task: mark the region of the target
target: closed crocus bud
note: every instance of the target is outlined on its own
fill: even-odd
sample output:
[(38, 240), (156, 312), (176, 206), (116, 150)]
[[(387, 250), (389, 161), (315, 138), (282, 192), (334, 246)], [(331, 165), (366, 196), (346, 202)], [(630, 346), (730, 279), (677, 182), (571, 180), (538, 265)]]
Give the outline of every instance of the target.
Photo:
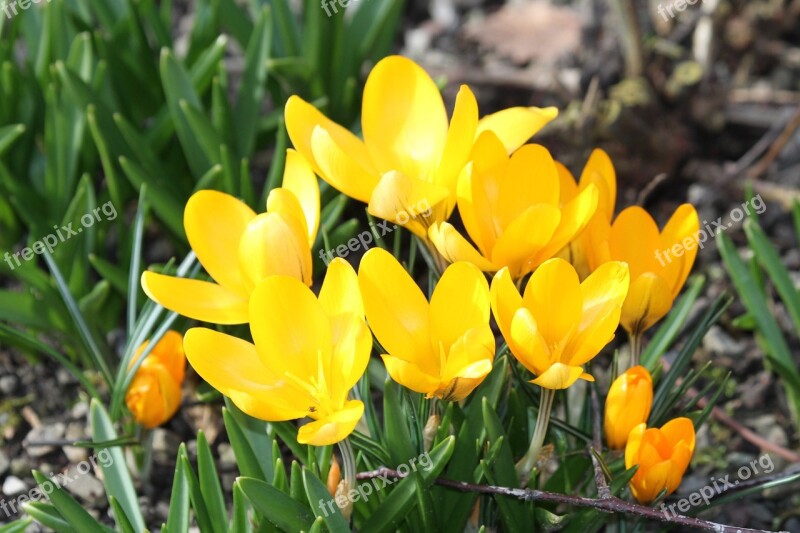
[(642, 366), (636, 366), (629, 369), (615, 380), (611, 386), (606, 400), (605, 417), (605, 432), (608, 445), (610, 449), (620, 449), (624, 448), (631, 430), (638, 425), (647, 421), (651, 409), (653, 398), (653, 383), (650, 373)]
[(638, 464), (639, 468), (630, 482), (630, 488), (634, 497), (642, 504), (650, 504), (663, 489), (668, 496), (677, 489), (688, 466), (695, 448), (695, 432), (693, 424), (689, 418), (681, 417), (670, 421), (660, 428), (647, 429), (645, 423), (639, 424), (629, 434), (625, 452), (625, 463), (626, 469)]
[[(171, 418), (180, 407), (182, 385), (185, 373), (186, 359), (184, 353), (182, 335), (175, 331), (168, 331), (146, 357), (139, 367), (126, 393), (126, 404), (138, 423), (149, 429), (159, 426)], [(148, 341), (140, 346), (133, 360), (132, 365), (136, 363), (148, 345)]]

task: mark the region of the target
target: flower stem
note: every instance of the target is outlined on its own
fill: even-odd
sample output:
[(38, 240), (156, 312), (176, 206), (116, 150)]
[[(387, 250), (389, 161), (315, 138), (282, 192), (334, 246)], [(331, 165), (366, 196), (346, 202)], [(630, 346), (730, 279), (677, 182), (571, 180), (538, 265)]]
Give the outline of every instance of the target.
[(535, 465), (542, 447), (547, 430), (556, 390), (552, 389), (542, 388), (540, 399), (539, 411), (533, 436), (528, 450), (526, 454), (516, 465), (516, 469), (520, 482), (521, 487), (527, 486), (532, 470)]
[(639, 365), (642, 348), (642, 343), (643, 337), (641, 333), (635, 333), (629, 335), (630, 344), (631, 352), (631, 362), (630, 367), (633, 367)]

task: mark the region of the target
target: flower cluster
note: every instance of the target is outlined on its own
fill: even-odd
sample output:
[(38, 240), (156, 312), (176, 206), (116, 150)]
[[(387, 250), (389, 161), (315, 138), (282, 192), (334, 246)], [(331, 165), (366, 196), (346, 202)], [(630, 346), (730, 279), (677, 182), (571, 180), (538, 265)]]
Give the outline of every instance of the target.
[[(578, 180), (541, 145), (524, 143), (556, 116), (554, 108), (510, 108), (480, 119), (476, 98), (467, 86), (461, 87), (450, 119), (436, 84), (419, 66), (407, 58), (391, 57), (379, 62), (368, 77), (363, 97), (362, 140), (299, 97), (291, 97), (285, 108), (286, 127), (296, 150), (289, 150), (282, 188), (271, 191), (264, 214), (257, 214), (236, 198), (214, 191), (198, 191), (185, 206), (184, 223), (190, 244), (213, 281), (187, 280), (146, 271), (141, 282), (148, 296), (165, 307), (194, 319), (221, 325), (248, 323), (253, 343), (206, 327), (189, 329), (184, 340), (186, 355), (198, 374), (250, 416), (269, 421), (311, 419), (299, 429), (298, 442), (316, 445), (339, 443), (355, 430), (365, 406), (349, 394), (366, 370), (375, 335), (388, 376), (408, 389), (444, 401), (464, 401), (492, 370), (497, 345), (489, 320), (492, 315), (511, 354), (533, 377), (529, 380), (540, 389), (540, 413), (528, 453), (516, 464), (521, 484), (526, 485), (543, 443), (555, 392), (594, 377), (584, 367), (611, 342), (620, 324), (630, 334), (633, 365), (613, 383), (607, 399), (605, 431), (610, 449), (625, 448), (625, 466), (640, 466), (630, 485), (635, 498), (648, 503), (662, 491), (674, 492), (695, 448), (692, 422), (677, 418), (659, 429), (645, 427), (653, 397), (653, 378), (637, 361), (643, 333), (667, 313), (691, 270), (696, 249), (663, 266), (654, 253), (695, 236), (700, 225), (693, 206), (681, 205), (661, 231), (645, 210), (632, 206), (615, 215), (617, 180), (610, 158), (601, 149), (593, 152)], [(365, 253), (357, 272), (341, 257), (330, 262), (318, 295), (312, 292), (312, 253), (321, 214), (317, 176), (346, 195), (367, 204), (369, 214), (393, 223), (423, 201), (431, 209), (403, 224), (426, 250), (436, 282), (429, 299), (399, 260), (379, 247)], [(457, 206), (464, 230), (448, 220)]]

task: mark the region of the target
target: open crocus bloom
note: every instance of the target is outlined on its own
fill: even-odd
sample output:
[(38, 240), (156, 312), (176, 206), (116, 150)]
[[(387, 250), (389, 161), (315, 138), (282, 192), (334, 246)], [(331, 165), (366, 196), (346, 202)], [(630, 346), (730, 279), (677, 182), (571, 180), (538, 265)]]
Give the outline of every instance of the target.
[(699, 229), (699, 220), (695, 208), (689, 204), (682, 204), (675, 212), (661, 232), (650, 214), (640, 207), (632, 206), (622, 211), (610, 226), (598, 229), (598, 235), (605, 234), (604, 238), (600, 237), (592, 244), (589, 256), (591, 265), (595, 267), (609, 260), (626, 261), (630, 267), (631, 286), (622, 311), (621, 323), (631, 336), (637, 336), (652, 326), (666, 314), (686, 281), (697, 254), (697, 241)]
[(391, 56), (380, 61), (369, 74), (363, 94), (362, 115), (363, 141), (327, 118), (310, 104), (295, 95), (288, 100), (285, 111), (287, 129), (295, 148), (307, 158), (316, 172), (331, 185), (346, 195), (366, 203), (371, 214), (403, 226), (427, 240), (427, 229), (433, 222), (447, 219), (454, 209), (456, 181), (469, 156), (477, 136), (484, 131), (494, 131), (508, 153), (519, 147), (557, 115), (556, 108), (512, 108), (478, 119), (478, 107), (475, 97), (467, 86), (462, 86), (457, 96), (454, 111), (449, 123), (444, 103), (436, 84), (424, 70), (411, 60), (400, 56)]
[(648, 504), (655, 500), (659, 493), (665, 489), (668, 496), (677, 489), (689, 464), (695, 448), (695, 431), (691, 419), (681, 417), (669, 421), (660, 428), (647, 429), (645, 423), (639, 424), (629, 434), (625, 452), (625, 463), (626, 469), (638, 464), (639, 468), (629, 484), (633, 495), (641, 504)]
[(630, 368), (618, 377), (612, 384), (606, 399), (604, 428), (608, 445), (610, 449), (620, 449), (624, 448), (631, 430), (638, 425), (646, 421), (649, 416), (653, 400), (653, 379), (645, 367), (638, 365)]
[(588, 249), (599, 239), (596, 228), (610, 225), (615, 210), (617, 186), (615, 169), (611, 160), (605, 151), (601, 149), (595, 149), (590, 156), (584, 167), (578, 182), (563, 164), (556, 162), (560, 180), (560, 199), (562, 206), (569, 202), (592, 185), (598, 189), (598, 199), (597, 208), (584, 230), (578, 233), (559, 255), (568, 260), (576, 269), (581, 279), (585, 279), (591, 272), (588, 256)]
[(257, 286), (250, 299), (250, 328), (255, 345), (237, 338), (205, 328), (193, 328), (186, 333), (184, 343), (188, 359), (199, 375), (250, 416), (268, 421), (284, 421), (308, 417), (315, 420), (299, 428), (298, 442), (320, 446), (336, 443), (350, 435), (363, 413), (363, 402), (348, 399), (348, 393), (365, 371), (372, 347), (372, 337), (366, 325), (356, 273), (346, 261), (337, 257), (330, 264), (318, 298), (300, 281), (292, 277), (278, 275), (267, 278)]
[(450, 265), (439, 280), (429, 303), (420, 289), (398, 261), (389, 253), (378, 247), (367, 252), (362, 259), (358, 275), (368, 322), (377, 339), (388, 353), (382, 355), (388, 373), (395, 381), (414, 391), (442, 399), (458, 401), (466, 397), (485, 377), (491, 370), (495, 347), (494, 337), (489, 326), (490, 305), (488, 284), (483, 274), (473, 265), (463, 262)]
[(149, 297), (168, 309), (197, 320), (220, 324), (248, 323), (248, 303), (251, 293), (261, 280), (275, 274), (291, 276), (310, 286), (312, 282), (312, 266), (311, 247), (316, 239), (320, 211), (318, 182), (310, 166), (296, 151), (288, 150), (282, 187), (271, 191), (267, 201), (267, 212), (258, 215), (243, 202), (225, 193), (208, 190), (197, 191), (188, 201), (184, 213), (184, 225), (190, 245), (214, 282), (173, 277), (148, 271), (142, 274), (142, 287)]
[[(151, 429), (161, 425), (172, 417), (180, 406), (182, 395), (182, 386), (185, 374), (186, 359), (184, 354), (182, 337), (180, 333), (171, 330), (166, 332), (138, 368), (126, 393), (125, 401), (135, 420), (144, 427)], [(149, 343), (147, 341), (140, 346), (131, 362), (131, 366), (137, 363)]]
[(496, 274), (491, 285), (491, 306), (496, 321), (513, 355), (529, 370), (537, 376), (531, 382), (547, 389), (565, 389), (580, 378), (592, 381), (593, 377), (583, 371), (582, 365), (596, 356), (604, 346), (612, 340), (620, 319), (621, 307), (628, 289), (629, 277), (627, 264), (619, 262), (610, 262), (602, 265), (581, 284), (574, 268), (566, 260), (555, 258), (544, 262), (530, 277), (522, 297), (516, 289), (509, 271), (506, 267)]
[(506, 266), (514, 280), (520, 279), (559, 251), (583, 229), (596, 210), (598, 191), (592, 184), (561, 207), (559, 176), (554, 160), (544, 147), (531, 144), (523, 146), (509, 157), (500, 139), (490, 131), (481, 135), (475, 146), (471, 163), (464, 171), (458, 185), (458, 209), (467, 232), (477, 247), (473, 247), (449, 222), (437, 222), (430, 228), (429, 237), (439, 253), (450, 262), (462, 260), (471, 262), (485, 272), (495, 272)]

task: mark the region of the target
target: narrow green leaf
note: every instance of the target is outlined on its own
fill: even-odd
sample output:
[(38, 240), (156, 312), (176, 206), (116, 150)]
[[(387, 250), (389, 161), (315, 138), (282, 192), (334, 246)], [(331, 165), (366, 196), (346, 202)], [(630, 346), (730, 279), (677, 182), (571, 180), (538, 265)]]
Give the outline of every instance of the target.
[(42, 473), (37, 470), (33, 470), (33, 475), (38, 485), (43, 487), (45, 483), (54, 489), (47, 495), (58, 512), (70, 526), (81, 533), (105, 533), (104, 529), (99, 522), (92, 517), (79, 503), (62, 488), (56, 485), (51, 481)]
[(248, 498), (255, 509), (274, 525), (284, 531), (296, 531), (307, 530), (315, 520), (315, 516), (308, 507), (298, 502), (283, 492), (263, 481), (251, 478), (239, 477), (236, 482)]
[(233, 115), (239, 158), (250, 158), (254, 148), (257, 132), (257, 127), (263, 104), (267, 71), (267, 61), (269, 57), (272, 38), (272, 20), (269, 8), (265, 5), (259, 13), (245, 54), (245, 64), (242, 81)]
[(220, 533), (225, 533), (227, 529), (227, 516), (222, 488), (211, 450), (202, 430), (198, 432), (197, 444), (198, 464), (198, 472), (201, 492), (213, 526), (213, 530)]

